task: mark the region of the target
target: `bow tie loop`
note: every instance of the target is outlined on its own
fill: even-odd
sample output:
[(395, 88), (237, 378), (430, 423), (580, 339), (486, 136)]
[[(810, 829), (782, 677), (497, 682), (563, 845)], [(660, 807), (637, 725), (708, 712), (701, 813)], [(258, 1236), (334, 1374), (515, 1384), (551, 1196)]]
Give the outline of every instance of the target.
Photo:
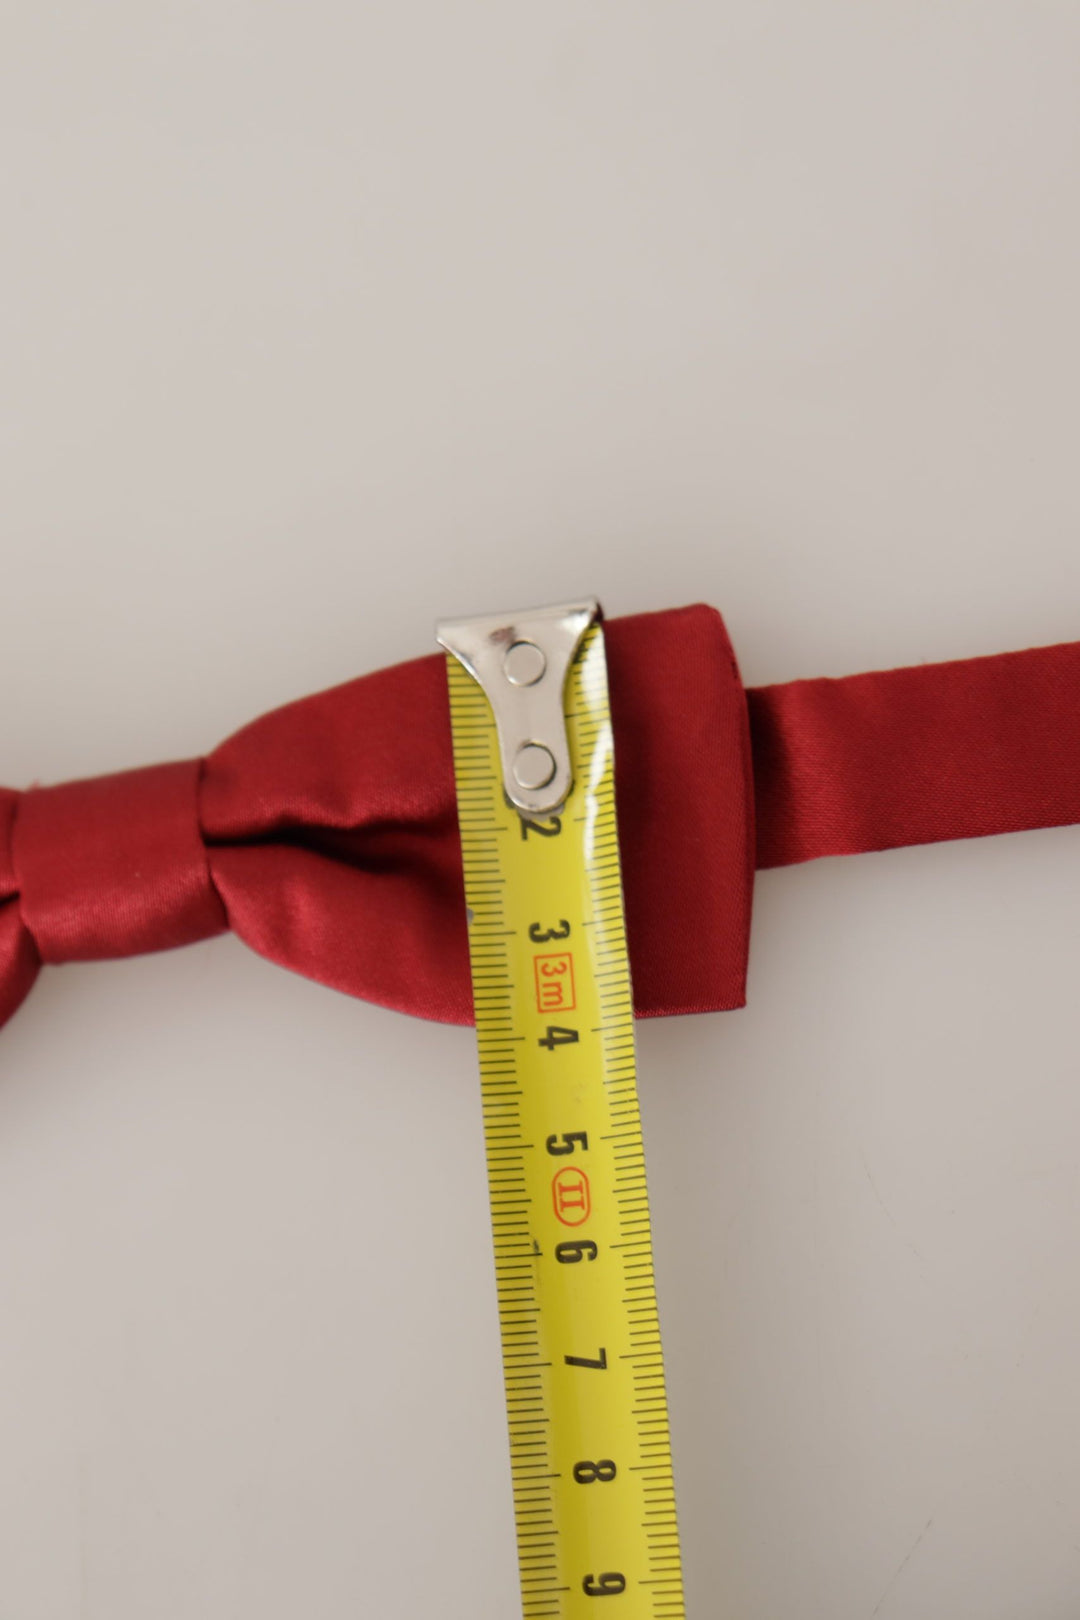
[[(470, 1022), (472, 1001), (444, 657), (435, 654), (348, 682), (262, 716), (204, 758), (19, 793), (0, 790), (0, 1023), (20, 1004), (40, 966), (166, 949), (230, 930), (271, 961), (379, 1005), (448, 1022)], [(606, 624), (630, 950), (637, 1013), (651, 1015), (739, 1006), (743, 1002), (754, 855), (747, 705), (723, 623), (713, 609), (695, 606)]]

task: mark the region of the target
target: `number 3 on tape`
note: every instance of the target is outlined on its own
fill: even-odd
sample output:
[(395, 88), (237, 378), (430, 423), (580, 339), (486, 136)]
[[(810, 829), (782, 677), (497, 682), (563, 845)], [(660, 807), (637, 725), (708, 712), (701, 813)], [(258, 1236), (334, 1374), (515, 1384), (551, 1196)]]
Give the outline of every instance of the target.
[(438, 636), (447, 653), (456, 778), (464, 867), (523, 1610), (526, 1620), (577, 1620), (600, 1612), (614, 1620), (679, 1620), (684, 1611), (669, 1434), (635, 1069), (633, 1012), (624, 924), (614, 798), (614, 772), (602, 630), (594, 601), (531, 612), (443, 623)]

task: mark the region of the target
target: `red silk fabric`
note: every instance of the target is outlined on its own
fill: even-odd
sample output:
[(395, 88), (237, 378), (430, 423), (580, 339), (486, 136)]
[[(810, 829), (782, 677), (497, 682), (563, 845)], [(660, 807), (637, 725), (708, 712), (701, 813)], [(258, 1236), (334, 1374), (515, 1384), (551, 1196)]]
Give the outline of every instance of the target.
[[(19, 1005), (43, 963), (121, 956), (192, 942), (230, 928), (262, 955), (335, 988), (402, 1011), (451, 1022), (470, 1022), (472, 1010), (444, 659), (436, 654), (299, 701), (254, 722), (202, 759), (20, 793), (0, 789), (0, 1022)], [(754, 866), (1080, 821), (1080, 644), (832, 680), (805, 681), (744, 692), (722, 621), (712, 608), (696, 607), (607, 623), (620, 835), (636, 1011), (641, 1016), (732, 1008), (743, 1004)]]
[(748, 691), (756, 790), (758, 867), (774, 867), (824, 857), (1080, 822), (1080, 647), (1078, 643), (843, 678), (800, 681)]

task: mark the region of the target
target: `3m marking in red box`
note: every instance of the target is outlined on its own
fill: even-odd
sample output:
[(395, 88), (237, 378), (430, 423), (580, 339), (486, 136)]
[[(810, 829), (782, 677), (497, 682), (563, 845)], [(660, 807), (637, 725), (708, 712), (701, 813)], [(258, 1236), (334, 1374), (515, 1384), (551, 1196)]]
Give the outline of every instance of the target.
[(534, 968), (538, 1011), (544, 1013), (573, 1010), (576, 1006), (572, 952), (539, 955), (534, 958)]

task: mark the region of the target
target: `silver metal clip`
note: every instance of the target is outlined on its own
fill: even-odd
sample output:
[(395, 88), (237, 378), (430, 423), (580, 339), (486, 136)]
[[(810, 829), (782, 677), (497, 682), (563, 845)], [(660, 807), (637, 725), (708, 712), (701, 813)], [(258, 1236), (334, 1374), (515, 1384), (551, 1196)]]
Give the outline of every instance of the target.
[(460, 661), (479, 683), (491, 703), (499, 741), (504, 788), (509, 801), (526, 816), (550, 815), (562, 807), (572, 788), (572, 774), (563, 703), (566, 677), (587, 631), (600, 614), (599, 604), (591, 598), (581, 602), (500, 615), (442, 621), (437, 627), (437, 642)]

